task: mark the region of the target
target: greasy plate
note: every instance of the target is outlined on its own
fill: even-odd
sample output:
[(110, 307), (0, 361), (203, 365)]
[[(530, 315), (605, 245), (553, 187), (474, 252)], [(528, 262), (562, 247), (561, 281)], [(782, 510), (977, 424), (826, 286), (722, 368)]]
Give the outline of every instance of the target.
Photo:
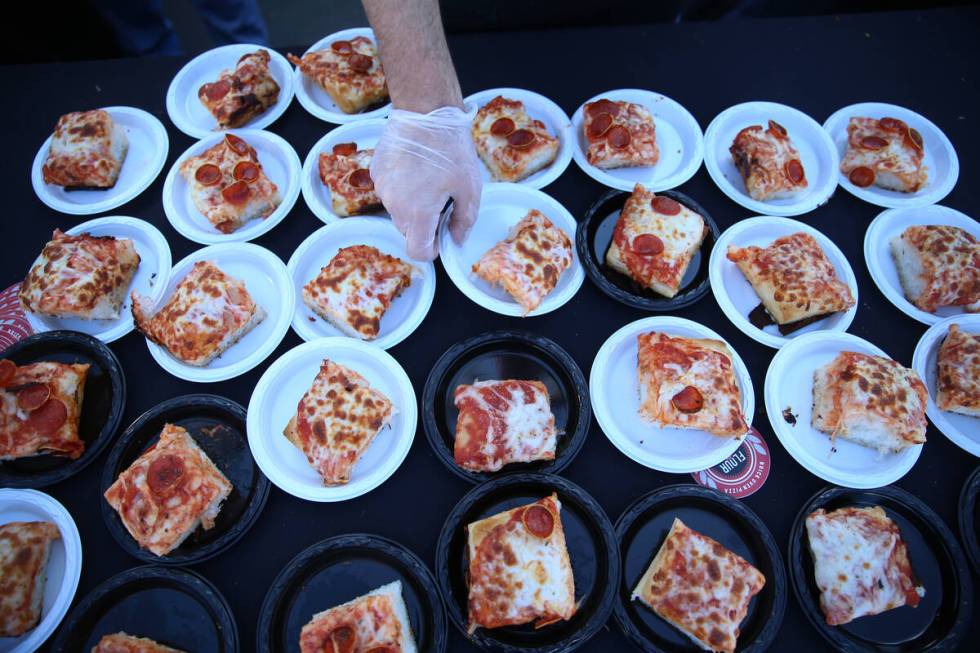
[[(215, 395), (196, 394), (173, 398), (155, 406), (136, 419), (117, 440), (106, 462), (102, 476), (99, 502), (107, 528), (123, 549), (131, 555), (145, 562), (180, 565), (195, 564), (225, 551), (240, 539), (256, 521), (264, 506), (269, 491), (269, 482), (256, 465), (247, 446), (245, 426), (245, 409), (235, 402)], [(102, 496), (121, 474), (143, 453), (158, 442), (160, 432), (167, 423), (183, 427), (234, 487), (224, 502), (212, 528), (205, 531), (200, 525), (174, 550), (162, 557), (140, 547), (126, 529), (118, 514)]]
[[(474, 484), (505, 473), (534, 471), (558, 473), (572, 461), (584, 443), (590, 426), (591, 408), (584, 376), (572, 357), (554, 342), (541, 336), (519, 331), (499, 331), (476, 336), (458, 343), (445, 352), (434, 365), (427, 379), (422, 399), (422, 419), (428, 441), (436, 455), (452, 472)], [(509, 379), (541, 381), (547, 388), (558, 434), (555, 460), (508, 464), (496, 472), (477, 472), (462, 468), (454, 461), (454, 444), (458, 411), (454, 402), (454, 390), (459, 385), (480, 381)]]
[[(437, 547), (435, 572), (451, 621), (473, 644), (485, 650), (512, 653), (531, 651), (535, 653), (566, 653), (582, 645), (606, 623), (613, 606), (615, 583), (620, 573), (620, 558), (611, 522), (597, 502), (578, 486), (558, 476), (540, 473), (519, 473), (506, 475), (486, 482), (470, 490), (450, 512), (440, 533)], [(556, 492), (561, 505), (560, 517), (573, 572), (577, 610), (570, 620), (557, 622), (538, 629), (531, 624), (490, 629), (478, 628), (474, 634), (467, 636), (468, 564), (466, 525), (515, 507), (529, 504)]]
[(63, 480), (77, 473), (93, 461), (113, 437), (122, 417), (126, 401), (126, 384), (120, 364), (114, 353), (103, 343), (92, 336), (72, 331), (50, 331), (30, 336), (12, 345), (1, 354), (0, 358), (7, 358), (20, 365), (43, 361), (53, 361), (67, 364), (86, 363), (90, 365), (86, 378), (79, 427), (79, 437), (85, 442), (85, 450), (78, 459), (72, 460), (66, 457), (47, 454), (0, 462), (0, 485), (7, 487), (43, 487)]
[(446, 648), (447, 631), (445, 610), (431, 572), (415, 554), (398, 543), (379, 536), (366, 534), (348, 534), (324, 540), (306, 549), (290, 561), (273, 582), (263, 602), (257, 627), (257, 650), (261, 653), (298, 653), (301, 629), (318, 613), (347, 602), (394, 581), (401, 581), (402, 593), (418, 650), (422, 653), (442, 653)]
[(975, 573), (980, 577), (980, 466), (970, 476), (965, 483), (960, 495), (958, 517), (961, 541)]
[[(825, 488), (812, 497), (797, 515), (790, 533), (788, 556), (789, 574), (798, 603), (812, 624), (837, 650), (847, 653), (933, 651), (955, 651), (969, 627), (972, 616), (973, 591), (966, 559), (951, 532), (934, 511), (914, 496), (894, 486), (868, 490), (857, 490), (835, 487)], [(819, 507), (829, 511), (844, 507), (881, 506), (900, 529), (916, 579), (927, 591), (917, 607), (903, 606), (877, 615), (862, 617), (841, 626), (827, 626), (819, 604), (819, 590), (816, 586), (805, 523), (806, 517)]]
[(623, 575), (620, 580), (614, 614), (618, 625), (633, 643), (646, 653), (686, 652), (699, 650), (686, 634), (672, 626), (638, 600), (631, 600), (632, 592), (664, 542), (676, 516), (690, 528), (713, 539), (751, 564), (765, 576), (765, 586), (750, 602), (746, 616), (739, 626), (738, 649), (740, 653), (761, 653), (773, 643), (781, 623), (787, 598), (786, 575), (779, 549), (772, 535), (761, 519), (742, 503), (714, 490), (694, 485), (673, 485), (657, 489), (640, 498), (624, 511), (615, 526), (623, 563)]

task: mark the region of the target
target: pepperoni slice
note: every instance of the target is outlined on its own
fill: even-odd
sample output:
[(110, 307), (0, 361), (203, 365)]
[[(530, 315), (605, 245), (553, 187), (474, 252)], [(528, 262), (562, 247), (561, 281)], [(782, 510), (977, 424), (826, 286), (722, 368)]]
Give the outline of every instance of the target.
[(214, 164), (207, 163), (200, 166), (195, 172), (195, 178), (197, 182), (205, 186), (212, 186), (220, 182), (222, 178), (222, 173), (219, 167)]
[(595, 138), (601, 137), (612, 126), (613, 118), (608, 112), (604, 112), (595, 115), (592, 120), (589, 126), (589, 135)]
[(588, 105), (586, 111), (590, 116), (595, 117), (601, 113), (609, 113), (611, 117), (615, 117), (619, 114), (620, 107), (618, 103), (605, 99), (601, 99)]
[(790, 181), (795, 184), (799, 184), (803, 181), (805, 176), (804, 169), (801, 163), (798, 159), (791, 159), (784, 164), (784, 171)]
[(174, 496), (181, 487), (181, 482), (186, 472), (186, 468), (182, 459), (174, 454), (164, 454), (154, 458), (148, 467), (146, 474), (146, 482), (152, 494), (161, 499), (165, 499)]
[(642, 234), (634, 238), (631, 244), (631, 249), (637, 254), (644, 256), (653, 256), (658, 255), (664, 251), (664, 243), (659, 237), (653, 234)]
[(880, 137), (871, 135), (873, 136), (866, 136), (860, 140), (861, 146), (867, 149), (874, 150), (878, 150), (887, 146), (888, 141)]
[(28, 411), (33, 411), (41, 407), (49, 398), (51, 393), (48, 385), (43, 383), (31, 383), (24, 386), (17, 391), (17, 406), (23, 410)]
[(4, 388), (8, 386), (16, 373), (17, 365), (8, 359), (0, 359), (0, 388)]
[(66, 422), (68, 415), (67, 408), (63, 402), (55, 398), (49, 398), (43, 405), (30, 413), (26, 422), (30, 427), (43, 435), (50, 435), (56, 432)]
[(678, 215), (681, 211), (681, 205), (671, 198), (664, 196), (655, 196), (651, 201), (651, 206), (655, 212), (665, 215)]
[(631, 141), (631, 135), (628, 129), (621, 125), (616, 125), (609, 129), (606, 135), (607, 142), (613, 147), (621, 149), (627, 147)]
[(855, 185), (861, 188), (871, 186), (874, 182), (876, 177), (875, 173), (871, 168), (864, 166), (860, 166), (852, 169), (848, 176), (849, 180)]
[(924, 145), (922, 135), (915, 129), (910, 127), (908, 130), (908, 136), (914, 147), (919, 150), (923, 150)]
[(331, 631), (328, 637), (333, 645), (333, 653), (353, 653), (357, 644), (357, 638), (355, 629), (348, 625), (344, 625), (336, 628)]
[(357, 53), (355, 53), (350, 55), (348, 61), (350, 66), (355, 72), (362, 73), (367, 73), (371, 68), (373, 64), (373, 59), (369, 56)]
[(782, 125), (777, 122), (773, 120), (768, 120), (768, 131), (774, 136), (778, 138), (787, 138), (787, 131)]
[(694, 413), (700, 411), (703, 406), (703, 398), (700, 391), (696, 388), (692, 386), (686, 386), (670, 400), (676, 409), (684, 413)]
[(337, 53), (342, 55), (346, 55), (350, 54), (353, 50), (352, 44), (346, 40), (339, 40), (332, 43), (331, 46), (332, 50)]
[(221, 193), (224, 200), (233, 205), (243, 205), (247, 200), (250, 194), (248, 184), (244, 181), (237, 181), (221, 190)]
[(905, 123), (898, 119), (887, 117), (879, 119), (878, 123), (881, 128), (890, 131), (903, 131), (906, 127)]
[(237, 180), (245, 181), (247, 183), (253, 183), (259, 179), (260, 173), (260, 169), (258, 165), (250, 161), (240, 161), (235, 167), (233, 171), (233, 177)]
[(225, 141), (229, 148), (238, 154), (243, 156), (247, 154), (250, 148), (246, 142), (242, 139), (233, 134), (229, 133), (225, 135)]
[(510, 134), (507, 139), (510, 147), (521, 148), (528, 147), (536, 138), (533, 132), (525, 129), (519, 129)]
[(216, 82), (204, 84), (200, 89), (209, 101), (216, 102), (223, 98), (231, 89), (231, 82), (225, 78)]
[(351, 142), (347, 143), (340, 143), (333, 146), (332, 151), (333, 155), (348, 156), (355, 154), (357, 150), (357, 146), (355, 142)]
[(513, 120), (509, 118), (504, 117), (496, 120), (491, 126), (490, 133), (496, 136), (506, 137), (515, 131), (516, 126)]
[(358, 168), (351, 173), (348, 179), (348, 182), (352, 187), (363, 190), (370, 190), (374, 188), (374, 183), (371, 177), (368, 169), (362, 168)]
[(539, 504), (529, 506), (525, 509), (522, 515), (522, 521), (526, 529), (532, 534), (540, 538), (548, 538), (554, 529), (555, 518), (549, 509)]

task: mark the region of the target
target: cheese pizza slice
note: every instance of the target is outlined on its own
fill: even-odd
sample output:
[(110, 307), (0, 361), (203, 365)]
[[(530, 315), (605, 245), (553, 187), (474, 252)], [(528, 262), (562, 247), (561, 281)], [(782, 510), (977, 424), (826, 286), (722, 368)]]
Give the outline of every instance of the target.
[(921, 189), (927, 181), (927, 172), (924, 162), (924, 144), (921, 134), (902, 120), (888, 117), (878, 119), (863, 117), (851, 117), (847, 129), (847, 148), (839, 168), (855, 186), (864, 187), (875, 185), (886, 189), (909, 193), (913, 193)]
[(571, 619), (576, 611), (574, 580), (560, 515), (561, 505), (555, 493), (533, 503), (508, 510), (467, 525), (468, 571), (468, 630), (471, 634), (478, 628), (496, 628), (533, 622), (538, 629), (561, 620)]
[(908, 447), (925, 443), (926, 423), (925, 409), (928, 397), (924, 384), (913, 371), (888, 358), (853, 352), (845, 351), (840, 353), (828, 364), (814, 371), (813, 380), (813, 408), (811, 422), (813, 427), (829, 435), (832, 441), (837, 437), (877, 450), (881, 453), (898, 452)]
[(0, 637), (17, 637), (36, 627), (41, 616), (45, 588), (46, 570), (53, 542), (62, 538), (56, 524), (43, 521), (27, 522), (11, 522), (0, 525), (0, 625)]
[(808, 184), (799, 153), (784, 127), (773, 120), (769, 120), (766, 130), (760, 125), (752, 125), (739, 131), (730, 147), (730, 151), (733, 161), (743, 180), (747, 191), (752, 198), (758, 201), (790, 197), (807, 188)]
[(944, 225), (917, 225), (906, 228), (901, 235), (890, 240), (891, 252), (905, 296), (914, 305), (921, 310), (931, 313), (944, 306), (964, 306), (967, 312), (980, 312), (980, 241), (970, 233), (959, 227)]
[(521, 101), (497, 96), (477, 111), (471, 130), (478, 155), (488, 168), (495, 181), (517, 182), (550, 165), (556, 158), (559, 148), (559, 140), (549, 133), (543, 122), (530, 117)]
[(829, 625), (843, 625), (863, 616), (878, 614), (905, 605), (916, 607), (926, 590), (915, 581), (907, 550), (898, 527), (880, 506), (868, 507), (845, 507), (829, 512), (821, 508), (808, 515), (805, 521), (810, 552), (814, 563), (814, 579), (820, 591), (820, 606)]
[(656, 138), (656, 129), (653, 117), (646, 107), (634, 103), (601, 99), (586, 104), (583, 109), (584, 116), (583, 127), (587, 144), (586, 157), (588, 163), (602, 169), (656, 165), (659, 159), (660, 153)]
[(618, 217), (611, 244), (605, 255), (605, 263), (618, 272), (630, 277), (640, 285), (668, 297), (676, 296), (693, 256), (699, 249), (708, 232), (704, 217), (669, 197), (657, 195), (637, 183), (633, 192), (626, 202)]
[(640, 416), (663, 426), (696, 429), (722, 437), (742, 437), (749, 429), (742, 408), (741, 393), (735, 374), (731, 353), (727, 345), (720, 340), (674, 337), (657, 331), (638, 335), (638, 368), (640, 395)]
[(572, 263), (572, 242), (564, 231), (553, 224), (546, 216), (536, 209), (532, 209), (511, 230), (506, 239), (498, 243), (484, 254), (472, 267), (472, 271), (490, 284), (500, 284), (521, 306), (525, 315), (537, 308), (548, 293), (556, 287), (560, 276)]
[(350, 481), (353, 468), (381, 430), (391, 422), (396, 410), (389, 398), (369, 384), (367, 380), (355, 371), (325, 358), (311, 387), (300, 400), (295, 414), (284, 429), (284, 436), (300, 450), (328, 486), (343, 485)]
[(365, 36), (358, 36), (353, 39), (335, 41), (325, 48), (307, 53), (301, 58), (291, 54), (287, 55), (290, 62), (297, 66), (301, 72), (326, 92), (342, 112), (349, 114), (358, 113), (379, 104), (389, 97), (382, 65), (373, 41)]
[(159, 556), (164, 556), (178, 547), (200, 525), (207, 531), (212, 528), (224, 502), (234, 487), (183, 427), (165, 423), (157, 441), (132, 463), (105, 492), (104, 498), (118, 514), (124, 526), (140, 546)]
[(940, 410), (949, 411), (975, 417), (980, 417), (980, 335), (963, 331), (957, 324), (951, 324), (937, 356), (937, 389), (936, 404)]
[(79, 425), (87, 374), (90, 366), (86, 364), (67, 364), (50, 361), (45, 361), (19, 366), (7, 359), (0, 359), (0, 460), (12, 460), (46, 453), (76, 459), (84, 453), (85, 443), (79, 436)]
[(46, 160), (42, 168), (42, 175), (45, 183), (63, 186), (66, 190), (81, 189), (103, 189), (112, 188), (117, 180), (128, 150), (128, 140), (124, 127), (116, 124), (107, 111), (100, 109), (66, 114), (60, 117), (56, 125)]
[(509, 380), (489, 380), (460, 385), (454, 390), (454, 403), (459, 412), (456, 424), (454, 450), (454, 459), (459, 466), (474, 471), (493, 472), (510, 463), (555, 459), (557, 432), (547, 387), (541, 381)]
[(687, 527), (679, 518), (675, 518), (664, 542), (632, 593), (631, 600), (639, 600), (667, 622), (680, 630), (702, 649), (715, 652), (734, 653), (739, 633), (739, 626), (746, 616), (751, 599), (763, 589), (766, 577), (752, 565), (714, 540)]
[(315, 614), (310, 622), (301, 629), (299, 643), (301, 653), (322, 653), (326, 652), (347, 653), (415, 653), (417, 649), (406, 605), (403, 598), (401, 581), (396, 580), (345, 603)]
[(203, 84), (198, 91), (198, 98), (204, 106), (216, 119), (218, 129), (228, 129), (242, 126), (277, 102), (281, 88), (270, 73), (269, 65), (271, 57), (267, 50), (260, 49), (254, 52), (243, 55), (238, 61), (234, 69), (222, 71), (216, 81)]
[(90, 653), (184, 653), (183, 651), (161, 644), (148, 638), (133, 636), (123, 632), (120, 632), (103, 636)]
[(335, 144), (330, 153), (324, 152), (319, 155), (319, 174), (322, 182), (330, 190), (332, 211), (340, 217), (372, 213), (383, 209), (382, 203), (375, 190), (374, 183), (370, 175), (370, 166), (374, 149), (357, 149), (357, 144), (352, 142)]

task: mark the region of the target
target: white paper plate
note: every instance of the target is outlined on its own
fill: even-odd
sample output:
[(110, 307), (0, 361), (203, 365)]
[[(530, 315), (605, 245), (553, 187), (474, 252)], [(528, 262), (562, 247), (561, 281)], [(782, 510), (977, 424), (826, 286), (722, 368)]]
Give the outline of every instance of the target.
[(949, 317), (933, 324), (923, 335), (916, 346), (912, 362), (912, 368), (925, 383), (929, 396), (927, 407), (927, 414), (931, 422), (949, 439), (955, 444), (972, 455), (980, 457), (980, 418), (960, 414), (939, 409), (935, 402), (937, 394), (937, 357), (941, 346), (947, 335), (950, 324), (957, 324), (965, 333), (980, 334), (980, 314), (966, 314)]
[(25, 311), (26, 317), (35, 333), (64, 329), (86, 333), (107, 343), (113, 342), (133, 330), (133, 319), (130, 307), (130, 292), (134, 290), (139, 294), (157, 301), (165, 290), (169, 277), (172, 262), (170, 249), (164, 235), (150, 223), (135, 218), (122, 216), (112, 216), (95, 219), (75, 226), (65, 231), (69, 235), (89, 234), (93, 236), (112, 236), (131, 239), (140, 257), (140, 264), (127, 291), (119, 318), (112, 320), (87, 320), (75, 318), (62, 319), (39, 315)]
[(67, 612), (78, 586), (82, 563), (82, 550), (79, 533), (70, 514), (57, 500), (39, 491), (27, 489), (0, 489), (0, 524), (18, 521), (48, 521), (57, 525), (62, 538), (52, 543), (49, 560), (46, 569), (46, 579), (42, 606), (41, 619), (37, 627), (16, 638), (0, 637), (0, 653), (28, 653), (40, 647), (55, 630)]
[[(324, 152), (332, 152), (333, 147), (340, 143), (355, 142), (359, 150), (374, 148), (380, 137), (386, 121), (383, 117), (376, 119), (367, 119), (342, 125), (333, 129), (324, 136), (312, 147), (303, 164), (302, 171), (302, 194), (307, 205), (317, 218), (328, 224), (345, 218), (333, 212), (330, 189), (322, 181), (319, 174), (319, 155)], [(389, 218), (388, 213), (382, 209), (378, 212), (364, 215)]]
[[(705, 133), (705, 165), (712, 179), (723, 193), (738, 204), (760, 214), (783, 216), (793, 216), (809, 212), (828, 202), (837, 187), (839, 156), (830, 138), (817, 122), (803, 112), (788, 106), (772, 102), (756, 101), (735, 105), (720, 113), (709, 125)], [(754, 125), (766, 127), (770, 118), (785, 127), (800, 156), (809, 186), (794, 197), (761, 201), (754, 200), (749, 194), (729, 150), (736, 136), (743, 128)]]
[[(496, 88), (474, 93), (463, 100), (467, 107), (473, 105), (477, 110), (499, 95), (508, 99), (521, 101), (530, 117), (543, 122), (549, 134), (559, 139), (559, 149), (555, 159), (550, 165), (517, 183), (540, 189), (555, 181), (569, 165), (575, 148), (574, 135), (568, 115), (553, 101), (535, 92), (514, 88)], [(481, 174), (484, 183), (491, 183), (495, 181), (487, 167), (481, 163)]]
[[(248, 406), (247, 427), (249, 444), (254, 458), (264, 474), (283, 491), (306, 500), (322, 502), (342, 501), (363, 495), (387, 480), (398, 468), (410, 449), (417, 427), (417, 403), (412, 384), (403, 369), (391, 355), (375, 346), (349, 338), (331, 337), (316, 339), (293, 348), (273, 363), (262, 376), (254, 390)], [(325, 357), (362, 375), (371, 386), (387, 396), (397, 410), (390, 424), (380, 432), (354, 467), (350, 482), (343, 486), (327, 487), (303, 454), (282, 434), (301, 399), (311, 386)]]
[(167, 132), (160, 120), (148, 112), (132, 107), (104, 107), (115, 123), (124, 127), (128, 142), (128, 149), (115, 185), (111, 189), (99, 190), (78, 190), (66, 191), (63, 187), (44, 183), (42, 169), (49, 152), (52, 136), (47, 138), (36, 155), (32, 166), (31, 177), (33, 187), (39, 199), (52, 209), (72, 215), (88, 215), (107, 211), (117, 207), (135, 198), (153, 182), (162, 169), (168, 153), (169, 143)]
[(846, 152), (847, 142), (847, 127), (851, 117), (869, 117), (874, 118), (891, 117), (903, 120), (920, 133), (924, 143), (924, 162), (928, 176), (926, 185), (916, 193), (904, 193), (874, 186), (863, 188), (856, 186), (842, 173), (838, 170), (839, 185), (860, 199), (879, 206), (891, 208), (902, 207), (924, 206), (941, 201), (955, 186), (959, 172), (958, 157), (952, 144), (942, 131), (931, 121), (910, 110), (894, 105), (876, 102), (868, 102), (851, 105), (838, 110), (825, 121), (823, 128), (830, 135), (841, 160)]
[[(686, 319), (668, 316), (653, 316), (629, 323), (611, 335), (600, 348), (592, 365), (589, 383), (592, 406), (597, 421), (611, 443), (628, 457), (646, 467), (672, 473), (691, 473), (705, 469), (721, 462), (733, 454), (744, 438), (718, 437), (703, 431), (670, 427), (661, 427), (642, 418), (639, 413), (640, 393), (637, 369), (637, 338), (640, 334), (657, 331), (676, 336), (724, 340), (719, 334), (700, 324)], [(755, 398), (751, 377), (741, 358), (729, 343), (734, 369), (742, 395), (742, 408), (747, 422), (751, 424), (754, 413)]]
[[(390, 102), (378, 108), (360, 113), (350, 114), (344, 113), (321, 87), (312, 80), (301, 73), (298, 67), (292, 71), (298, 101), (312, 115), (324, 121), (336, 124), (343, 124), (357, 121), (368, 118), (380, 118), (386, 116), (391, 108)], [(327, 36), (315, 43), (302, 54), (330, 47), (333, 42), (340, 40), (350, 40), (358, 36), (364, 36), (372, 40), (377, 48), (378, 44), (372, 29), (367, 27), (346, 29)]]
[(189, 186), (179, 172), (180, 166), (187, 158), (199, 155), (222, 140), (226, 132), (212, 134), (190, 147), (176, 160), (167, 175), (163, 190), (163, 207), (169, 222), (180, 234), (192, 241), (203, 244), (249, 241), (268, 232), (283, 220), (295, 204), (300, 192), (301, 165), (297, 154), (287, 142), (277, 135), (266, 130), (228, 130), (243, 139), (256, 150), (260, 165), (267, 176), (278, 188), (281, 202), (271, 214), (265, 218), (253, 219), (231, 233), (225, 234), (216, 229), (194, 205)]
[[(767, 371), (764, 394), (766, 411), (774, 431), (785, 449), (806, 470), (823, 479), (841, 486), (855, 488), (876, 488), (890, 484), (902, 478), (912, 467), (921, 453), (922, 445), (911, 446), (899, 453), (880, 454), (875, 450), (838, 438), (834, 444), (828, 435), (811, 426), (813, 394), (813, 374), (815, 370), (829, 363), (843, 350), (888, 357), (885, 352), (869, 342), (851, 334), (833, 331), (819, 331), (795, 338), (777, 352)], [(796, 425), (791, 425), (783, 418), (783, 411), (788, 408), (796, 417)]]
[[(573, 150), (573, 158), (582, 170), (592, 178), (607, 186), (631, 192), (637, 182), (653, 191), (667, 190), (677, 187), (692, 177), (700, 166), (704, 155), (704, 138), (701, 128), (690, 112), (677, 102), (659, 93), (637, 89), (618, 89), (599, 94), (583, 103), (572, 116), (572, 129), (576, 144)], [(656, 129), (656, 140), (660, 153), (659, 161), (653, 166), (629, 167), (604, 170), (590, 164), (586, 159), (587, 143), (583, 130), (584, 117), (583, 112), (584, 104), (604, 98), (614, 101), (625, 101), (642, 105), (648, 109), (653, 116)]]
[(315, 314), (302, 300), (302, 287), (318, 275), (320, 271), (336, 254), (340, 248), (355, 245), (370, 245), (385, 253), (411, 263), (422, 272), (421, 278), (413, 278), (411, 285), (395, 298), (382, 318), (379, 336), (368, 342), (383, 349), (388, 349), (408, 337), (421, 323), (429, 311), (435, 293), (436, 277), (433, 263), (414, 261), (408, 257), (404, 238), (389, 220), (381, 218), (352, 217), (323, 226), (305, 239), (292, 255), (287, 266), (295, 289), (295, 309), (292, 321), (293, 330), (306, 341), (324, 337), (345, 336), (341, 331)]
[(572, 265), (562, 273), (556, 286), (528, 316), (542, 315), (560, 307), (570, 300), (581, 286), (584, 279), (584, 271), (574, 246), (577, 223), (570, 213), (557, 201), (543, 192), (520, 184), (504, 183), (492, 183), (483, 185), (478, 219), (462, 245), (455, 245), (447, 227), (440, 234), (440, 257), (447, 274), (462, 293), (484, 308), (503, 315), (522, 316), (522, 308), (501, 286), (492, 286), (472, 272), (472, 267), (489, 249), (508, 236), (511, 229), (532, 209), (540, 210), (557, 228), (564, 230), (572, 245)]
[(980, 240), (980, 224), (969, 216), (948, 207), (935, 205), (922, 207), (909, 207), (885, 210), (871, 222), (866, 232), (864, 242), (864, 257), (872, 278), (879, 289), (891, 303), (907, 315), (925, 324), (934, 324), (943, 318), (965, 314), (964, 306), (939, 307), (935, 313), (928, 313), (919, 309), (906, 299), (890, 249), (890, 241), (902, 234), (907, 227), (919, 225), (947, 225), (960, 227)]
[[(858, 289), (854, 273), (845, 256), (829, 238), (816, 229), (804, 223), (787, 218), (764, 216), (755, 216), (740, 221), (724, 231), (712, 250), (709, 265), (709, 276), (711, 288), (716, 300), (728, 318), (744, 333), (758, 342), (777, 349), (793, 339), (807, 333), (824, 330), (847, 331), (857, 311)], [(749, 321), (748, 315), (761, 301), (736, 264), (727, 259), (727, 250), (730, 244), (740, 247), (755, 246), (765, 248), (778, 238), (803, 231), (815, 238), (834, 267), (838, 278), (848, 285), (855, 300), (855, 305), (845, 312), (839, 313), (802, 328), (787, 336), (782, 335), (774, 324), (760, 330)]]
[(281, 89), (277, 101), (265, 111), (241, 127), (252, 129), (263, 129), (280, 117), (288, 107), (294, 94), (294, 80), (292, 68), (286, 58), (271, 48), (252, 44), (233, 44), (216, 48), (203, 53), (190, 61), (179, 71), (169, 86), (166, 98), (167, 112), (174, 125), (184, 133), (195, 138), (204, 138), (219, 130), (215, 119), (199, 100), (198, 91), (203, 84), (216, 81), (222, 70), (233, 70), (242, 56), (264, 48), (270, 53), (269, 71)]
[(166, 349), (147, 339), (147, 345), (152, 356), (163, 369), (181, 379), (198, 382), (216, 382), (236, 377), (252, 369), (272, 353), (288, 331), (295, 305), (295, 290), (286, 267), (278, 257), (270, 251), (257, 245), (248, 243), (228, 243), (202, 248), (185, 257), (174, 266), (164, 294), (153, 310), (158, 310), (172, 295), (175, 287), (189, 273), (195, 262), (205, 260), (213, 261), (223, 272), (244, 282), (249, 293), (257, 304), (263, 307), (267, 314), (261, 322), (207, 366), (199, 367), (186, 364), (171, 356)]

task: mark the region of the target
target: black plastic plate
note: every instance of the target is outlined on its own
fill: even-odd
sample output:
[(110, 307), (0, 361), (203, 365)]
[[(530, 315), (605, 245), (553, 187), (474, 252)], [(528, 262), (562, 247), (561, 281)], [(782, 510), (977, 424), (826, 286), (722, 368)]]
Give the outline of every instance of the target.
[(967, 479), (961, 492), (959, 503), (959, 527), (964, 549), (976, 574), (980, 577), (980, 500), (980, 466)]
[(104, 635), (124, 631), (130, 635), (146, 637), (168, 646), (187, 651), (207, 651), (211, 653), (236, 653), (239, 649), (237, 628), (231, 610), (223, 596), (207, 579), (191, 571), (150, 565), (130, 569), (112, 577), (98, 586), (76, 605), (58, 631), (51, 650), (57, 653), (74, 653), (90, 651)]
[[(914, 496), (894, 486), (870, 490), (828, 487), (811, 498), (796, 517), (790, 534), (788, 561), (793, 588), (803, 611), (820, 634), (839, 650), (848, 653), (883, 651), (894, 653), (917, 651), (955, 651), (970, 624), (972, 616), (972, 587), (965, 557), (952, 534), (936, 513)], [(830, 511), (847, 506), (865, 507), (880, 505), (899, 528), (907, 548), (913, 572), (927, 592), (916, 608), (904, 606), (877, 615), (862, 617), (842, 626), (828, 626), (819, 605), (819, 590), (815, 583), (805, 524), (806, 516), (820, 508)]]
[(780, 552), (772, 535), (758, 516), (743, 504), (715, 490), (694, 485), (674, 485), (657, 489), (640, 498), (624, 511), (615, 526), (623, 563), (623, 575), (619, 582), (615, 613), (616, 621), (629, 640), (646, 653), (696, 652), (701, 650), (683, 633), (661, 618), (638, 600), (631, 602), (631, 594), (665, 540), (675, 517), (680, 519), (690, 528), (715, 540), (757, 568), (766, 578), (765, 586), (750, 602), (746, 616), (740, 625), (737, 652), (763, 652), (773, 643), (782, 621), (787, 598), (786, 575)]
[[(611, 522), (597, 502), (580, 487), (558, 476), (540, 473), (520, 473), (505, 475), (478, 486), (466, 494), (450, 513), (441, 531), (437, 545), (436, 574), (451, 620), (470, 641), (483, 649), (511, 653), (531, 651), (537, 653), (555, 653), (572, 651), (593, 636), (606, 622), (613, 606), (615, 581), (619, 577), (620, 559)], [(548, 496), (556, 492), (561, 505), (560, 516), (573, 571), (577, 612), (569, 621), (561, 621), (536, 630), (532, 624), (494, 629), (478, 629), (471, 635), (467, 635), (468, 566), (466, 525), (475, 521)]]
[(85, 450), (78, 459), (72, 460), (67, 457), (47, 454), (0, 462), (0, 487), (17, 487), (40, 488), (62, 481), (79, 472), (94, 460), (113, 437), (120, 423), (126, 402), (126, 383), (120, 364), (114, 353), (103, 343), (94, 337), (78, 332), (60, 330), (32, 335), (11, 345), (0, 356), (20, 365), (43, 361), (54, 361), (68, 364), (85, 363), (90, 365), (86, 378), (79, 427), (79, 437), (85, 442)]
[[(587, 436), (591, 419), (591, 406), (584, 376), (572, 357), (553, 341), (541, 336), (519, 331), (500, 331), (480, 335), (463, 341), (450, 348), (436, 362), (427, 379), (423, 393), (422, 420), (427, 439), (438, 458), (453, 472), (467, 481), (478, 483), (505, 473), (536, 471), (557, 473), (569, 465), (581, 448)], [(538, 380), (547, 386), (558, 433), (555, 460), (526, 463), (512, 463), (493, 473), (466, 470), (455, 463), (453, 452), (458, 411), (453, 403), (456, 386), (482, 380), (503, 380), (507, 379)]]
[(264, 507), (269, 491), (269, 482), (256, 465), (248, 447), (245, 426), (246, 410), (238, 404), (219, 395), (195, 394), (173, 398), (148, 410), (129, 426), (111, 450), (102, 475), (101, 490), (103, 494), (122, 472), (126, 470), (144, 451), (157, 442), (164, 425), (170, 423), (183, 427), (233, 485), (233, 490), (223, 503), (213, 528), (206, 530), (200, 527), (190, 534), (179, 547), (162, 557), (140, 547), (126, 529), (116, 511), (100, 495), (100, 503), (104, 520), (110, 532), (123, 549), (140, 560), (161, 564), (178, 565), (194, 564), (219, 554), (237, 542), (254, 523)]
[(300, 631), (317, 613), (344, 603), (389, 583), (399, 580), (418, 649), (422, 653), (441, 653), (446, 649), (447, 630), (445, 610), (431, 572), (416, 555), (396, 542), (378, 536), (365, 534), (350, 534), (324, 540), (306, 549), (288, 563), (273, 583), (263, 602), (257, 629), (257, 650), (262, 653), (299, 652)]
[(679, 192), (670, 190), (658, 191), (657, 195), (669, 197), (702, 216), (709, 230), (699, 250), (693, 257), (681, 283), (678, 293), (674, 297), (669, 298), (642, 286), (629, 277), (618, 272), (606, 265), (605, 260), (621, 210), (631, 193), (618, 190), (609, 190), (593, 203), (578, 226), (576, 234), (576, 248), (587, 275), (605, 294), (631, 307), (648, 311), (671, 311), (691, 305), (701, 299), (710, 289), (708, 267), (711, 251), (720, 234), (717, 224), (707, 211), (691, 198)]

